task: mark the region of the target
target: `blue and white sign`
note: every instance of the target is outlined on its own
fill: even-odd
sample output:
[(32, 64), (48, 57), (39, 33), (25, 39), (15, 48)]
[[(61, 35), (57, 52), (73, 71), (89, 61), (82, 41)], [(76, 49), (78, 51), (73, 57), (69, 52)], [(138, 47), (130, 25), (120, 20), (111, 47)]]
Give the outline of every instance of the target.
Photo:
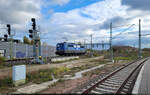
[(12, 71), (13, 75), (12, 73), (13, 77), (13, 81), (24, 80), (26, 79), (26, 66), (24, 65), (16, 65), (18, 66), (13, 66), (13, 73)]
[(26, 54), (22, 52), (18, 51), (20, 52), (16, 52), (16, 58), (24, 58)]

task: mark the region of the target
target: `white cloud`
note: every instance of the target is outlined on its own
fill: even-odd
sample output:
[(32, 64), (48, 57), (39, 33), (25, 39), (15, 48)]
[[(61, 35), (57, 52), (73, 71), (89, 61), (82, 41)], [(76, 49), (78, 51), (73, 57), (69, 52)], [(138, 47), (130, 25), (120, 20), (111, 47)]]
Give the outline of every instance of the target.
[[(26, 33), (29, 33), (25, 31), (30, 28), (28, 27), (27, 27), (29, 23), (31, 18), (36, 18), (40, 19), (42, 15), (41, 14), (40, 12), (41, 8), (41, 1), (39, 0), (6, 0), (8, 1), (4, 0), (0, 0), (0, 23), (4, 25), (0, 28), (6, 28), (6, 24), (11, 24), (12, 28), (12, 30), (16, 30), (16, 34), (17, 38), (22, 38), (23, 34), (26, 35)], [(0, 35), (3, 36), (4, 33), (7, 33), (5, 29)]]
[(130, 10), (136, 10), (136, 9), (140, 10), (149, 11), (150, 7), (150, 5), (149, 7), (150, 1), (148, 0), (122, 0), (122, 4), (125, 5), (129, 6), (130, 8)]
[(71, 0), (51, 0), (51, 2), (55, 4), (62, 5), (66, 4)]
[(90, 35), (94, 33), (95, 32), (91, 29), (88, 29), (84, 32), (88, 35)]
[[(105, 29), (101, 29), (102, 24), (109, 19), (113, 18), (115, 16), (124, 16), (125, 14), (125, 7), (121, 7), (121, 1), (119, 0), (109, 0), (105, 1), (101, 1), (90, 5), (86, 7), (74, 9), (75, 10), (71, 10), (65, 13), (63, 12), (53, 13), (53, 14), (47, 23), (47, 25), (43, 24), (43, 28), (44, 27), (51, 31), (51, 33), (55, 33), (55, 36), (57, 40), (61, 39), (61, 37), (65, 36), (66, 32), (67, 32), (67, 36), (69, 40), (87, 39), (89, 39), (89, 31), (92, 31), (94, 36), (95, 35), (96, 35), (95, 37), (104, 39), (108, 38), (108, 32), (110, 30)], [(111, 9), (107, 7), (109, 2), (110, 4), (109, 6), (112, 6), (112, 10), (109, 10)], [(113, 13), (113, 10), (117, 11), (115, 12), (117, 13)], [(106, 38), (102, 37), (104, 36), (107, 36)], [(51, 37), (50, 33), (49, 36), (50, 37)], [(113, 3), (114, 2), (116, 3)]]
[[(40, 15), (40, 1), (36, 0), (13, 0), (7, 0), (7, 3), (6, 0), (0, 0), (0, 21), (4, 23), (10, 23), (14, 24), (15, 22), (15, 24), (20, 23), (18, 24), (22, 23), (21, 24), (25, 22), (28, 18), (35, 17), (40, 17), (41, 13)], [(35, 2), (35, 1), (36, 1), (36, 5)]]
[(61, 6), (66, 4), (69, 3), (70, 0), (41, 0), (42, 2), (42, 6), (43, 4), (46, 8), (47, 6), (60, 5)]
[[(42, 33), (42, 37), (46, 38), (48, 39), (46, 39), (49, 44), (55, 44), (58, 42), (62, 41), (62, 37), (66, 37), (70, 41), (88, 39), (90, 39), (89, 34), (93, 32), (93, 38), (95, 42), (99, 42), (101, 40), (108, 41), (109, 33), (109, 26), (110, 22), (113, 22), (113, 26), (116, 26), (130, 24), (136, 24), (132, 30), (128, 30), (129, 32), (133, 31), (133, 33), (126, 33), (123, 35), (118, 36), (123, 38), (117, 38), (114, 42), (122, 43), (131, 42), (131, 40), (137, 39), (138, 31), (138, 19), (141, 18), (142, 20), (142, 33), (148, 33), (150, 29), (149, 27), (150, 23), (150, 17), (149, 15), (150, 11), (148, 11), (150, 5), (146, 4), (145, 6), (141, 3), (139, 7), (134, 5), (131, 0), (110, 0), (100, 1), (92, 4), (85, 7), (79, 8), (74, 9), (67, 12), (54, 12), (51, 8), (49, 12), (49, 13), (53, 13), (50, 19), (45, 19), (41, 13), (41, 7), (42, 9), (43, 5), (48, 6), (58, 5), (61, 6), (66, 4), (71, 0), (8, 0), (6, 3), (6, 0), (0, 0), (0, 23), (4, 23), (4, 24), (8, 23), (12, 24), (14, 28), (18, 31), (27, 31), (31, 25), (29, 27), (30, 19), (31, 17), (39, 18), (38, 21), (41, 28)], [(118, 29), (113, 29), (114, 31), (114, 35), (118, 34), (118, 32), (128, 27), (125, 27), (120, 30)], [(139, 4), (139, 0), (134, 0), (135, 5), (137, 1), (138, 5)], [(145, 41), (149, 41), (147, 36), (144, 40)], [(148, 1), (143, 0), (144, 4)], [(147, 10), (147, 11), (143, 11), (143, 9)], [(20, 36), (19, 32), (17, 36)]]
[(64, 27), (71, 28), (76, 28), (76, 25), (71, 24), (67, 24), (65, 25), (64, 26)]
[[(142, 18), (142, 33), (147, 33), (148, 29), (149, 31), (150, 29), (148, 26), (150, 23), (148, 20), (150, 19), (149, 15), (149, 12), (144, 12), (140, 10), (128, 10), (129, 7), (127, 6), (123, 6), (121, 0), (104, 0), (106, 1), (101, 1), (82, 8), (78, 8), (73, 10), (71, 10), (65, 13), (63, 12), (54, 13), (48, 23), (49, 25), (44, 27), (51, 31), (51, 33), (55, 33), (55, 37), (57, 40), (57, 42), (61, 41), (61, 37), (67, 37), (69, 41), (73, 41), (75, 40), (77, 41), (85, 39), (90, 39), (89, 34), (92, 33), (93, 33), (93, 41), (98, 42), (103, 40), (108, 42), (109, 40), (109, 26), (110, 22), (113, 22), (113, 26), (127, 25), (130, 24), (136, 24), (133, 28), (127, 31), (128, 33), (124, 33), (121, 35), (117, 37), (119, 38), (114, 39), (114, 43), (131, 44), (137, 42), (138, 32), (138, 22), (139, 18)], [(129, 27), (130, 26), (125, 26), (127, 27), (122, 27), (120, 30), (118, 29), (113, 29), (114, 33), (113, 34), (114, 36), (118, 34), (119, 31), (122, 32), (125, 29)], [(52, 36), (50, 35), (46, 35), (50, 37)]]

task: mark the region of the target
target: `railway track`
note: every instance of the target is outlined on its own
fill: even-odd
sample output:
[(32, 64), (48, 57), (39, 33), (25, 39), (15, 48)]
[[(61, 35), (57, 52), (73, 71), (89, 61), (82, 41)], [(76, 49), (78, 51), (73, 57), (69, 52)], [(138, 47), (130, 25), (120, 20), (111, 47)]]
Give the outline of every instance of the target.
[[(24, 64), (29, 64), (33, 62), (31, 61), (35, 58), (32, 57), (28, 58), (20, 58), (8, 60), (4, 61), (9, 64), (21, 64), (19, 63)], [(50, 63), (51, 61), (51, 59), (56, 58), (60, 58), (69, 57), (71, 56), (52, 56), (50, 57), (45, 57)]]
[(13, 64), (24, 63), (28, 64), (28, 63), (35, 58), (32, 57), (30, 58), (20, 58), (16, 59), (6, 60), (5, 62), (9, 64)]
[(81, 88), (77, 91), (71, 92), (71, 93), (88, 94), (126, 94), (131, 93), (136, 79), (140, 70), (143, 65), (143, 63), (149, 58), (144, 58), (146, 59), (143, 59), (129, 63), (119, 68), (113, 72), (105, 76), (99, 76), (97, 80), (93, 79), (95, 80), (89, 83), (85, 86), (82, 88)]

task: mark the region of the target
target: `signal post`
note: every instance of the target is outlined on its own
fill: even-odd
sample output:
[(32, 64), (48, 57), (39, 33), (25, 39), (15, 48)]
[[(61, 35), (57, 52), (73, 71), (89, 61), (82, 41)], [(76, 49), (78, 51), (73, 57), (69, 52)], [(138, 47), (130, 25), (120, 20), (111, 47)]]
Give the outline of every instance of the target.
[(41, 51), (40, 38), (37, 32), (39, 31), (36, 29), (36, 23), (35, 18), (33, 18), (31, 19), (32, 23), (32, 29), (29, 30), (29, 36), (33, 41), (33, 57), (35, 58), (35, 62), (38, 63), (43, 64), (43, 61), (40, 59), (39, 58), (41, 55)]

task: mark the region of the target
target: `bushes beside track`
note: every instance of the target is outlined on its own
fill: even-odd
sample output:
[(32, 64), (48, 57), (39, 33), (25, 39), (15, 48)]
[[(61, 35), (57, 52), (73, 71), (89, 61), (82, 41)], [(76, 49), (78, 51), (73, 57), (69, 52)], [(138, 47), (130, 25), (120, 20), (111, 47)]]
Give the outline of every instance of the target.
[(5, 57), (0, 56), (0, 68), (4, 67), (5, 61)]
[[(61, 67), (59, 68), (55, 68), (43, 70), (40, 70), (36, 72), (28, 73), (26, 76), (26, 83), (36, 83), (38, 84), (44, 82), (53, 80), (52, 74), (53, 75), (54, 75), (55, 78), (61, 77), (63, 74), (64, 73), (70, 70), (71, 69), (69, 69), (66, 67)], [(13, 79), (9, 77), (7, 78), (1, 79), (0, 82), (0, 93), (6, 93), (11, 92), (15, 90), (12, 80)]]
[(53, 80), (52, 75), (54, 75), (54, 77), (58, 77), (59, 76), (63, 73), (68, 71), (70, 70), (66, 67), (62, 67), (58, 68), (55, 68), (43, 70), (39, 70), (39, 71), (31, 73), (32, 74), (27, 74), (27, 82), (40, 83)]

